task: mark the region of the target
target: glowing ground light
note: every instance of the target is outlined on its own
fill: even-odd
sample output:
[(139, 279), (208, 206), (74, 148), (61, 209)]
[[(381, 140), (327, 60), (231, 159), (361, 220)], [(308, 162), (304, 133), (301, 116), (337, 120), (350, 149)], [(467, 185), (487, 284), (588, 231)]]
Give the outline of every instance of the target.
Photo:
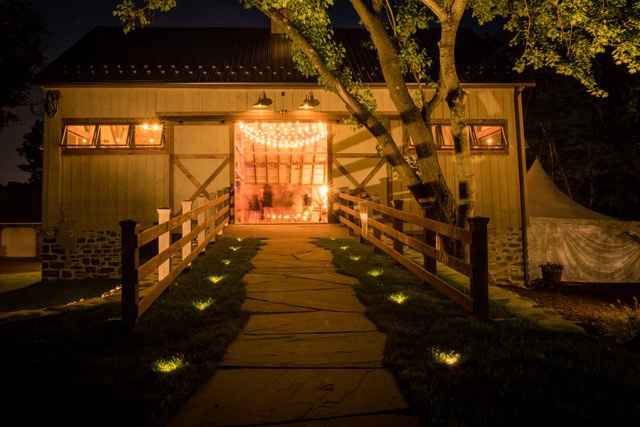
[(239, 242), (242, 242), (243, 240), (243, 238), (239, 237), (238, 237), (235, 239)]
[(340, 246), (340, 248), (341, 250), (345, 251), (350, 247), (347, 245), (343, 245), (345, 246)]
[(182, 357), (176, 356), (166, 359), (160, 359), (154, 362), (153, 366), (153, 370), (157, 372), (164, 373), (169, 373), (181, 368), (185, 366), (185, 363)]
[(239, 246), (230, 246), (229, 249), (234, 252), (238, 251), (241, 247)]
[(231, 260), (227, 259), (222, 259), (221, 262), (223, 265), (227, 266), (231, 264)]
[(459, 363), (461, 359), (461, 354), (454, 351), (445, 351), (435, 347), (432, 350), (432, 354), (435, 361), (441, 364), (449, 366), (453, 366)]
[(208, 279), (211, 283), (216, 284), (220, 282), (224, 279), (224, 276), (220, 275), (211, 275), (213, 276), (209, 276)]
[(334, 241), (337, 239), (334, 237), (330, 237), (330, 240)]
[(373, 277), (378, 277), (382, 276), (384, 272), (383, 268), (376, 268), (367, 272), (367, 274)]
[(200, 311), (204, 311), (214, 303), (214, 300), (211, 298), (207, 298), (209, 299), (194, 301), (193, 304), (194, 308), (195, 308)]
[(393, 293), (395, 294), (391, 294), (388, 298), (389, 300), (398, 304), (403, 304), (408, 298), (408, 296), (402, 293)]
[(355, 261), (359, 261), (361, 258), (361, 256), (357, 255), (352, 255), (348, 258), (350, 258), (350, 260)]

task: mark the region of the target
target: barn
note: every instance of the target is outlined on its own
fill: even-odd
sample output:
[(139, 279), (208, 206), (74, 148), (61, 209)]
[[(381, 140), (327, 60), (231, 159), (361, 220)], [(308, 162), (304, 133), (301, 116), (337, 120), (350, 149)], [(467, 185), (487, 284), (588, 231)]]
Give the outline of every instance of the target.
[[(183, 200), (198, 202), (228, 188), (233, 201), (232, 221), (238, 224), (277, 224), (324, 223), (332, 220), (332, 192), (341, 189), (363, 192), (386, 205), (404, 199), (404, 209), (420, 211), (404, 185), (377, 153), (375, 141), (368, 132), (345, 121), (349, 116), (340, 99), (297, 71), (291, 59), (289, 41), (274, 29), (176, 28), (151, 28), (125, 35), (120, 28), (97, 27), (44, 69), (39, 79), (46, 95), (43, 195), (43, 229), (41, 247), (45, 279), (100, 277), (119, 277), (119, 221), (130, 218), (145, 226), (158, 221), (157, 208), (170, 208), (173, 214), (180, 212)], [(468, 130), (472, 143), (472, 162), (477, 182), (477, 214), (490, 217), (490, 274), (495, 283), (522, 284), (526, 275), (526, 228), (523, 121), (521, 95), (526, 83), (468, 83), (463, 86), (468, 93)], [(336, 36), (347, 45), (348, 61), (357, 76), (370, 85), (380, 114), (406, 152), (412, 150), (372, 53), (361, 48), (363, 34), (353, 29), (337, 30)], [(436, 112), (432, 130), (438, 142), (438, 155), (447, 180), (455, 189), (456, 176), (448, 113), (443, 105)]]

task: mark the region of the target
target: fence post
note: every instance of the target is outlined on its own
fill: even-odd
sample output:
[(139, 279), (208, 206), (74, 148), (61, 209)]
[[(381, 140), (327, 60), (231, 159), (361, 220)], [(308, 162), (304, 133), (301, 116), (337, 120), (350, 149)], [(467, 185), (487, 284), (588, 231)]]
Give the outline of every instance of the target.
[(367, 204), (359, 203), (358, 205), (358, 209), (360, 216), (361, 230), (360, 243), (366, 243), (368, 235), (368, 224), (369, 208)]
[(471, 235), (470, 254), (470, 260), (472, 272), (470, 284), (470, 288), (473, 304), (473, 312), (479, 319), (486, 320), (489, 318), (488, 274), (488, 252), (487, 225), (490, 218), (482, 217), (473, 217), (468, 220), (469, 222)]
[[(206, 239), (206, 226), (203, 230), (198, 233), (197, 240), (197, 246), (201, 245)], [(200, 226), (205, 223), (206, 219), (206, 210), (200, 212), (197, 216), (197, 226)], [(199, 198), (198, 208), (199, 208), (207, 203), (207, 200), (204, 196)]]
[(127, 329), (131, 329), (135, 324), (138, 317), (138, 249), (138, 240), (136, 232), (136, 221), (132, 220), (124, 220), (120, 222), (121, 232), (121, 258), (122, 280), (121, 305), (121, 315), (123, 323)]
[[(434, 231), (424, 226), (424, 240), (426, 244), (432, 247), (436, 252), (437, 233)], [(426, 255), (423, 255), (423, 263), (425, 270), (433, 274), (437, 274), (437, 262), (435, 257), (430, 257)], [(424, 214), (424, 218), (429, 218), (428, 209), (425, 209)]]
[[(161, 253), (169, 248), (170, 244), (170, 229), (165, 233), (164, 233), (158, 237), (158, 253)], [(170, 221), (171, 210), (168, 208), (157, 208), (158, 220), (158, 224), (161, 224)], [(158, 280), (160, 281), (170, 274), (170, 259), (161, 264), (158, 268)]]
[[(393, 229), (403, 233), (403, 221), (397, 218), (393, 217), (392, 222)], [(404, 245), (398, 240), (394, 239), (393, 244), (394, 249), (401, 254), (405, 253), (404, 252)], [(403, 200), (394, 200), (393, 205), (394, 209), (401, 210), (403, 209)]]
[[(189, 218), (182, 223), (182, 237), (187, 236), (191, 231), (191, 218)], [(190, 255), (191, 251), (192, 244), (191, 240), (185, 244), (182, 248), (182, 260), (186, 259)], [(182, 200), (182, 213), (184, 214), (190, 212), (192, 207), (192, 200)]]
[[(354, 202), (350, 200), (347, 200), (347, 205), (350, 209), (354, 209)], [(348, 218), (350, 222), (355, 223), (355, 219), (353, 215), (352, 214), (348, 214)], [(355, 234), (352, 228), (350, 227), (348, 227), (348, 232), (349, 236), (353, 236)]]
[(232, 196), (230, 187), (226, 187), (223, 191), (222, 194), (229, 194), (229, 197), (225, 203), (225, 206), (229, 208), (229, 210), (225, 219), (224, 220), (224, 224), (225, 224), (223, 228), (229, 225), (230, 221), (231, 214), (232, 208), (232, 200), (231, 198)]
[(229, 194), (229, 211), (227, 225), (235, 223), (235, 200), (234, 196), (235, 192), (233, 186), (231, 186), (226, 188)]

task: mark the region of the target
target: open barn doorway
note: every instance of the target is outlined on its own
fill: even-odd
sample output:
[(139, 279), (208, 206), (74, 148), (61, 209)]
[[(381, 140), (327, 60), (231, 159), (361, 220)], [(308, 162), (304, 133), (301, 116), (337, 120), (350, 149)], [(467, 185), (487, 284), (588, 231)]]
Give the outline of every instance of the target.
[(312, 223), (326, 223), (328, 219), (328, 204), (327, 200), (328, 182), (327, 124), (320, 122), (280, 122), (258, 121), (254, 122), (237, 122), (235, 126), (235, 219), (237, 224)]

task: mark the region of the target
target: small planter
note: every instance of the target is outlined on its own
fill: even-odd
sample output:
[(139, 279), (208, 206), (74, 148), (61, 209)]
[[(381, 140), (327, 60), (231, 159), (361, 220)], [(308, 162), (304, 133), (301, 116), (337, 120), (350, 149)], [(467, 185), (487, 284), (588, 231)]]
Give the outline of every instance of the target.
[(555, 289), (559, 288), (561, 282), (563, 269), (563, 265), (554, 263), (546, 263), (540, 265), (542, 276), (542, 280), (546, 287)]

